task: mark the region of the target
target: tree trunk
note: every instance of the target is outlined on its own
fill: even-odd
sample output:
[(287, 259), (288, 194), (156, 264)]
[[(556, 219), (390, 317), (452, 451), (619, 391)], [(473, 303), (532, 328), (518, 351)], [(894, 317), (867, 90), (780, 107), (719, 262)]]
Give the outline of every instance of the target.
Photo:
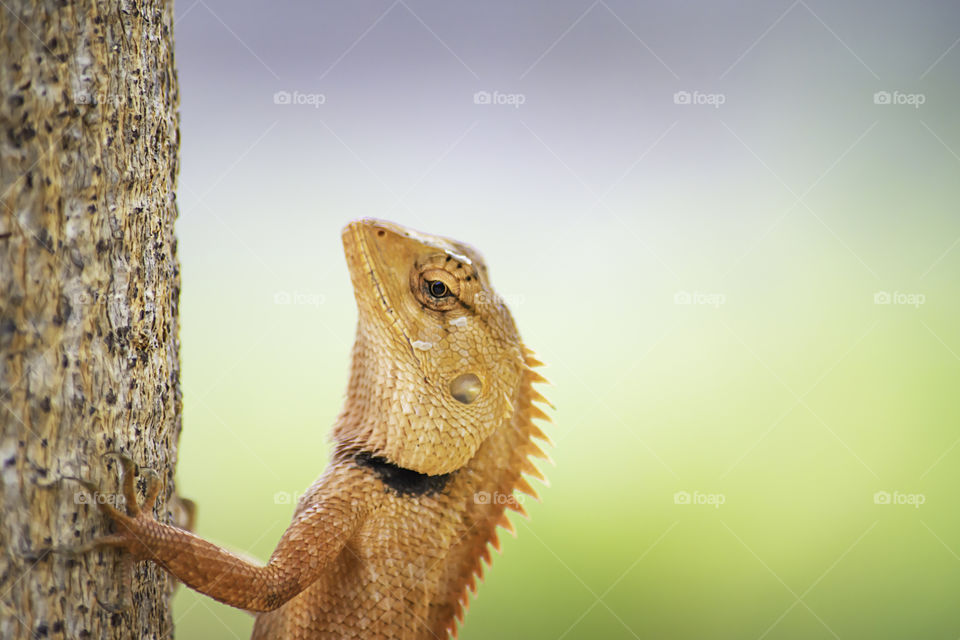
[(108, 496), (118, 491), (117, 462), (103, 454), (120, 451), (158, 472), (163, 484), (157, 511), (159, 520), (171, 521), (175, 504), (172, 478), (181, 423), (178, 346), (179, 271), (173, 229), (176, 212), (174, 193), (178, 162), (178, 92), (174, 67), (172, 1), (4, 0), (0, 5), (0, 521), (0, 638), (168, 638), (173, 634), (169, 605), (172, 582), (152, 564), (140, 563), (134, 575), (131, 612), (112, 614), (97, 602), (116, 603), (120, 600), (121, 569), (118, 551), (104, 550), (78, 555), (38, 552), (51, 547), (75, 547), (109, 530), (75, 476), (92, 481)]

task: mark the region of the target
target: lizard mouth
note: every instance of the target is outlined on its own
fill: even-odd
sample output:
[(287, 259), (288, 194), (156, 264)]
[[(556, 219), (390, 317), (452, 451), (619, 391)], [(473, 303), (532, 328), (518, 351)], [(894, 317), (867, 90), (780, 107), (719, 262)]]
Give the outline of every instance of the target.
[(383, 254), (380, 244), (385, 240), (394, 239), (398, 236), (409, 236), (403, 230), (392, 223), (369, 218), (352, 222), (343, 229), (342, 238), (345, 253), (362, 321), (366, 320), (363, 315), (375, 316), (374, 309), (378, 309), (383, 318), (389, 319), (384, 323), (392, 328), (409, 348), (412, 355), (416, 358), (415, 350), (400, 321), (396, 307), (391, 301), (384, 278), (389, 276), (391, 267)]

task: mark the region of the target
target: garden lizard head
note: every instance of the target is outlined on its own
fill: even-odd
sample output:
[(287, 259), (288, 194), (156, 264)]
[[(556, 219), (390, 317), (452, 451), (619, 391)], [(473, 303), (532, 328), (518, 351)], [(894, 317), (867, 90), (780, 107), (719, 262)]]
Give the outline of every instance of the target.
[(524, 367), (523, 346), (508, 308), (492, 289), (483, 259), (473, 247), (447, 238), (425, 234), (386, 221), (366, 219), (350, 223), (341, 234), (358, 308), (358, 325), (345, 406), (334, 430), (334, 437), (341, 446), (383, 457), (392, 464), (429, 475), (449, 473), (467, 464), (490, 433), (511, 419)]

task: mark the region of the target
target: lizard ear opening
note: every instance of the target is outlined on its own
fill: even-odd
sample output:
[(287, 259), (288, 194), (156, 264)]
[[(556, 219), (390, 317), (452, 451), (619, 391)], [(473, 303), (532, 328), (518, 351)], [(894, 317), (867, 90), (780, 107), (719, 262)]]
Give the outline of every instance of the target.
[(470, 404), (478, 397), (482, 389), (482, 383), (478, 376), (472, 373), (458, 375), (450, 384), (450, 390), (451, 394), (455, 399), (464, 404)]

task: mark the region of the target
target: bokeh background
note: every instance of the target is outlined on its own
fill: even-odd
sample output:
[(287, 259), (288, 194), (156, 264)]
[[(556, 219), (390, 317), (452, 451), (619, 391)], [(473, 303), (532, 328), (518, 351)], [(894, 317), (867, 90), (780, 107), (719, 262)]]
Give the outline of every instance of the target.
[[(349, 219), (372, 215), (468, 241), (483, 251), (526, 339), (548, 365), (555, 419), (549, 486), (509, 537), (468, 613), (462, 638), (955, 638), (960, 636), (960, 299), (960, 91), (960, 7), (954, 2), (713, 1), (709, 2), (368, 0), (330, 3), (209, 0), (178, 0), (175, 32), (182, 102), (179, 244), (183, 270), (182, 347), (185, 414), (178, 489), (199, 502), (199, 534), (266, 560), (289, 521), (296, 497), (325, 467), (330, 449), (327, 434), (342, 401), (356, 316), (338, 232)], [(253, 618), (181, 588), (174, 611), (180, 638), (248, 637)]]

